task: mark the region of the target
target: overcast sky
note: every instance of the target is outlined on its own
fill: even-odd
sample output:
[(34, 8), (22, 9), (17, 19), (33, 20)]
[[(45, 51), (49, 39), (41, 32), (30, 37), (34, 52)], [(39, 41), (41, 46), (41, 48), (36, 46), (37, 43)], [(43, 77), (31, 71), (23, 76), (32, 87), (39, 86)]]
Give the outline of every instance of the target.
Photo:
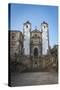
[(20, 4), (11, 4), (10, 8), (11, 6), (10, 15), (10, 22), (11, 20), (10, 26), (10, 30), (16, 30), (24, 32), (23, 31), (23, 23), (27, 21), (28, 20), (31, 22), (32, 26), (32, 30), (36, 29), (34, 28), (37, 27), (37, 29), (40, 29), (40, 26), (43, 21), (47, 22), (49, 26), (49, 38), (50, 42), (49, 40), (51, 46), (55, 45), (57, 43), (58, 33), (58, 7), (56, 6), (48, 6), (38, 5), (34, 5)]

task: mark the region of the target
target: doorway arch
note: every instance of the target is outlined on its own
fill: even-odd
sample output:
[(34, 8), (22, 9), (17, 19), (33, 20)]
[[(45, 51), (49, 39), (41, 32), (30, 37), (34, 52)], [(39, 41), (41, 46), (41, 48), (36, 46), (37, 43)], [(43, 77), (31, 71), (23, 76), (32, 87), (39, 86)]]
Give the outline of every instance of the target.
[(38, 56), (38, 48), (34, 48), (34, 56)]

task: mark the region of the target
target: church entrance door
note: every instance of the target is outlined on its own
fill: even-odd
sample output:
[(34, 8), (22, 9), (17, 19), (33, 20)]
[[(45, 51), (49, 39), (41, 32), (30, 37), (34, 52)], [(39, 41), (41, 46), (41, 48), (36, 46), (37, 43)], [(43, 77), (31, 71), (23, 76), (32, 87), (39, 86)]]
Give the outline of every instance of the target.
[(33, 55), (34, 59), (33, 57), (34, 61), (33, 59), (33, 64), (35, 71), (37, 71), (38, 65), (38, 48), (34, 48), (34, 57)]
[(35, 48), (34, 51), (34, 57), (38, 57), (38, 48)]

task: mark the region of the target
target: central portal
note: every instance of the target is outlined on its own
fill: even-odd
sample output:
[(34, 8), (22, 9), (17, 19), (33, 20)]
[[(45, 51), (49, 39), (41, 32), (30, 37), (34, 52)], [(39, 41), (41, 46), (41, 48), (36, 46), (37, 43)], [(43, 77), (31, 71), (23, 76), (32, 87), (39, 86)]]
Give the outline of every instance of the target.
[(37, 56), (38, 58), (38, 48), (35, 48), (34, 51), (34, 57)]
[(35, 69), (35, 71), (37, 71), (38, 65), (38, 48), (36, 46), (34, 49), (34, 55), (33, 62), (33, 66)]

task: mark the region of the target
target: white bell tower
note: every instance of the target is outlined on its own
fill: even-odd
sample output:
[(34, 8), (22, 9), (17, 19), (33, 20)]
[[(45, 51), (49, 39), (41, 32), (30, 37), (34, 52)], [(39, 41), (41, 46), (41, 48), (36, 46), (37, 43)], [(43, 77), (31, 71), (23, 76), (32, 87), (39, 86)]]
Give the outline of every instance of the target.
[(49, 50), (49, 37), (48, 28), (48, 24), (45, 22), (44, 21), (41, 25), (42, 35), (42, 55), (44, 55), (48, 54)]
[(23, 33), (24, 37), (23, 44), (24, 51), (24, 55), (29, 56), (30, 54), (30, 34), (31, 28), (31, 24), (28, 20), (25, 24), (24, 22), (23, 29)]

